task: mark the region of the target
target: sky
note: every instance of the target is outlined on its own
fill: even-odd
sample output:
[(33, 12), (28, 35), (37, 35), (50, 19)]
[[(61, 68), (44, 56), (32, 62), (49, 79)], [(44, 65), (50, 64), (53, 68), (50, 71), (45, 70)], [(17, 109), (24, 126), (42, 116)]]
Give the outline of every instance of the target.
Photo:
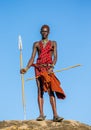
[[(20, 34), (22, 38), (23, 48), (22, 52), (23, 56), (23, 67), (26, 67), (27, 63), (31, 56), (33, 43), (37, 41), (41, 40), (40, 29), (42, 25), (47, 24), (50, 26), (50, 30), (49, 39), (51, 40), (55, 40), (57, 43), (58, 59), (54, 69), (55, 71), (67, 67), (78, 64), (81, 64), (82, 66), (72, 69), (61, 72), (55, 74), (60, 81), (63, 89), (66, 95), (66, 100), (60, 100), (56, 98), (57, 108), (58, 115), (64, 117), (65, 120), (75, 120), (86, 124), (91, 125), (91, 78), (91, 59), (90, 61), (91, 55), (91, 0), (48, 0), (44, 1), (40, 0), (0, 0), (0, 121), (7, 120), (24, 120), (24, 116), (22, 102), (22, 89), (21, 85), (20, 64), (20, 52), (18, 48), (18, 37)], [(36, 119), (39, 115), (37, 100), (37, 89), (36, 80), (26, 81), (26, 79), (34, 76), (34, 69), (32, 66), (24, 76), (25, 82), (25, 89), (26, 111), (26, 119), (29, 120)], [(44, 114), (47, 116), (46, 119), (52, 119), (53, 117), (52, 111), (49, 99), (48, 93), (44, 93)], [(36, 57), (34, 62), (36, 62), (37, 55)]]

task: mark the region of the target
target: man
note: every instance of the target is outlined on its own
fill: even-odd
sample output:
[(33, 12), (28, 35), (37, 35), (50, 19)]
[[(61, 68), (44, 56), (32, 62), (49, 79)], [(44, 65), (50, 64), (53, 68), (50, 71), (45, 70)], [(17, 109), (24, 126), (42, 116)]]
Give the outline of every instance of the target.
[[(28, 69), (32, 66), (36, 67), (35, 68), (36, 82), (37, 82), (38, 90), (38, 103), (40, 115), (39, 116), (37, 119), (37, 121), (41, 121), (45, 119), (46, 117), (43, 112), (43, 102), (44, 104), (43, 96), (44, 92), (48, 92), (50, 99), (50, 103), (52, 107), (53, 113), (53, 121), (58, 122), (63, 120), (63, 118), (58, 116), (56, 108), (56, 101), (54, 93), (55, 92), (58, 98), (64, 99), (65, 97), (65, 95), (61, 87), (60, 88), (60, 83), (58, 79), (56, 77), (53, 72), (54, 65), (56, 64), (57, 58), (57, 45), (56, 41), (52, 41), (48, 39), (48, 36), (50, 32), (50, 29), (48, 25), (43, 25), (40, 31), (42, 38), (40, 41), (34, 43), (33, 48), (32, 56), (31, 57), (26, 67), (26, 68), (21, 69), (20, 72), (21, 73), (23, 74), (27, 72)], [(37, 52), (38, 52), (38, 56), (36, 64), (33, 64), (36, 53)]]

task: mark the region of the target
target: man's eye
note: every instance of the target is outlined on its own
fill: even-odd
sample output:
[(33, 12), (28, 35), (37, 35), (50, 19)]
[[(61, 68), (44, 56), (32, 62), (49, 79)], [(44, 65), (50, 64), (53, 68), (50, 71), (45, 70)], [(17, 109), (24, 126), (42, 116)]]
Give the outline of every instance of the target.
[(49, 32), (47, 31), (41, 31), (44, 32)]

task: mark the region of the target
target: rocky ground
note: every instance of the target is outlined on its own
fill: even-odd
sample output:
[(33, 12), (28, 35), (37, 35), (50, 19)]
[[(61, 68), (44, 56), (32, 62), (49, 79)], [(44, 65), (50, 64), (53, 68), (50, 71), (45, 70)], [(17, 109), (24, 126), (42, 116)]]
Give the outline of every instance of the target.
[(81, 123), (77, 121), (69, 120), (64, 120), (61, 122), (54, 122), (50, 120), (41, 121), (31, 120), (22, 121), (18, 120), (20, 121), (16, 120), (12, 120), (10, 121), (1, 121), (0, 124), (0, 130), (91, 130), (91, 126)]

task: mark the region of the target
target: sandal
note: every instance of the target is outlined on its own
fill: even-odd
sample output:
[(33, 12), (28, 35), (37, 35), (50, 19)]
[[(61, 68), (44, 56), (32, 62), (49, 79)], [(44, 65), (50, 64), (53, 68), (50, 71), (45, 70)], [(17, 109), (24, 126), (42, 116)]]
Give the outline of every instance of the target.
[(46, 116), (41, 116), (41, 115), (35, 120), (40, 121), (41, 121), (45, 120)]
[(55, 122), (60, 122), (65, 118), (57, 116), (55, 117), (54, 115), (53, 120)]

